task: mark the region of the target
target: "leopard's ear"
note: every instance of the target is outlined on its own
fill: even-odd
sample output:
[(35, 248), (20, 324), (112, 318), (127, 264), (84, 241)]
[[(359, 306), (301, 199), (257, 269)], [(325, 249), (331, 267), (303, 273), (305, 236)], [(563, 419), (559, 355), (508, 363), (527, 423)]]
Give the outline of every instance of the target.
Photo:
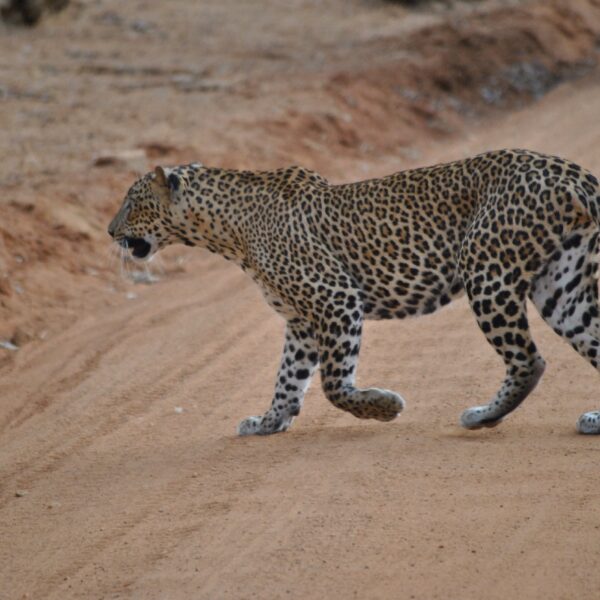
[(156, 166), (154, 172), (155, 177), (153, 181), (161, 194), (161, 197), (165, 197), (174, 202), (177, 200), (176, 193), (182, 186), (182, 181), (170, 168), (164, 168), (160, 166)]
[(160, 166), (156, 166), (154, 170), (156, 184), (160, 187), (168, 187), (167, 180), (168, 175), (165, 169)]

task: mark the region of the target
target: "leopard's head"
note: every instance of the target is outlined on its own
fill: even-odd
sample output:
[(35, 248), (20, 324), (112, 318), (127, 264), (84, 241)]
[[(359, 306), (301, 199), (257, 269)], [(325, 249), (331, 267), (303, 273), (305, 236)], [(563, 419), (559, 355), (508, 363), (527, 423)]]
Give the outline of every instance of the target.
[(108, 227), (108, 232), (115, 242), (127, 250), (131, 250), (132, 256), (138, 259), (148, 259), (158, 250), (178, 240), (173, 233), (173, 228), (181, 219), (178, 197), (183, 186), (183, 181), (176, 171), (157, 166), (154, 171), (146, 174), (135, 182), (128, 191), (119, 210)]

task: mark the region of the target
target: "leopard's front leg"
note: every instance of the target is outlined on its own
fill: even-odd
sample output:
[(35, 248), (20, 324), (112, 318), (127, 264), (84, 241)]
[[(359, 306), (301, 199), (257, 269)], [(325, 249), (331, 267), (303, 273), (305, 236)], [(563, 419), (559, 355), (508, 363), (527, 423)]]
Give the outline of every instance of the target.
[(360, 346), (363, 315), (362, 307), (358, 297), (360, 292), (346, 291), (339, 291), (330, 298), (330, 307), (323, 313), (329, 317), (321, 318), (315, 328), (319, 349), (321, 380), (324, 392), (333, 405), (354, 415), (359, 418), (386, 421), (392, 420), (404, 409), (404, 399), (393, 391), (376, 388), (361, 389), (354, 386)]
[(238, 435), (265, 435), (285, 431), (290, 427), (295, 416), (299, 414), (305, 394), (319, 361), (317, 345), (311, 328), (306, 322), (300, 319), (294, 319), (287, 322), (284, 347), (271, 407), (264, 415), (249, 417), (240, 422), (237, 429)]

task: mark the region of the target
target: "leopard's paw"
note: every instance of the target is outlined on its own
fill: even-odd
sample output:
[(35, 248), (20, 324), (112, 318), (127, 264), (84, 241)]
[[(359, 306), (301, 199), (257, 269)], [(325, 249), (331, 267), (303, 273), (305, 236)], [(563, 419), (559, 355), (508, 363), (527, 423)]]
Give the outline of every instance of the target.
[(483, 405), (470, 408), (464, 411), (461, 416), (460, 423), (462, 427), (469, 429), (479, 429), (484, 427), (489, 428), (497, 426), (501, 422), (502, 417), (494, 416), (488, 405)]
[(600, 434), (600, 411), (593, 411), (582, 414), (577, 423), (577, 431), (582, 434), (594, 435), (595, 434)]
[(237, 428), (237, 434), (241, 436), (256, 435), (268, 435), (285, 431), (289, 428), (293, 421), (293, 417), (287, 417), (285, 418), (268, 415), (262, 416), (252, 416), (245, 419), (240, 422)]
[(400, 395), (392, 391), (375, 388), (356, 390), (351, 397), (352, 403), (350, 404), (349, 411), (359, 418), (368, 418), (383, 421), (390, 421), (396, 418), (405, 406), (405, 401)]

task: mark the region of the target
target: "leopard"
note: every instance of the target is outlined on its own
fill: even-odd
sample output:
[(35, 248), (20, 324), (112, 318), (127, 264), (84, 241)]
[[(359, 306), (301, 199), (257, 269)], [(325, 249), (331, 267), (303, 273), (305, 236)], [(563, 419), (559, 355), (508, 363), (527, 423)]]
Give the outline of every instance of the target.
[[(170, 167), (159, 166), (133, 183), (108, 228), (109, 236), (136, 259), (145, 261), (170, 244), (202, 247), (233, 262), (255, 281), (268, 304), (286, 321), (283, 350), (270, 407), (261, 415), (247, 417), (236, 427), (239, 435), (265, 435), (286, 431), (300, 413), (311, 378), (319, 368), (322, 392), (334, 406), (361, 419), (392, 421), (403, 411), (406, 402), (398, 393), (383, 388), (358, 388), (355, 384), (364, 320), (403, 319), (430, 314), (465, 294), (484, 337), (503, 360), (506, 374), (497, 392), (487, 403), (465, 409), (459, 423), (468, 429), (495, 427), (533, 391), (545, 371), (545, 362), (531, 336), (526, 304), (531, 301), (545, 322), (596, 370), (600, 373), (600, 322), (598, 276), (600, 225), (600, 188), (595, 175), (567, 159), (528, 150), (502, 148), (443, 164), (398, 171), (390, 176), (334, 185), (315, 171), (295, 166), (266, 171), (233, 170), (194, 163)], [(581, 434), (600, 434), (600, 410), (581, 414), (575, 426)]]

